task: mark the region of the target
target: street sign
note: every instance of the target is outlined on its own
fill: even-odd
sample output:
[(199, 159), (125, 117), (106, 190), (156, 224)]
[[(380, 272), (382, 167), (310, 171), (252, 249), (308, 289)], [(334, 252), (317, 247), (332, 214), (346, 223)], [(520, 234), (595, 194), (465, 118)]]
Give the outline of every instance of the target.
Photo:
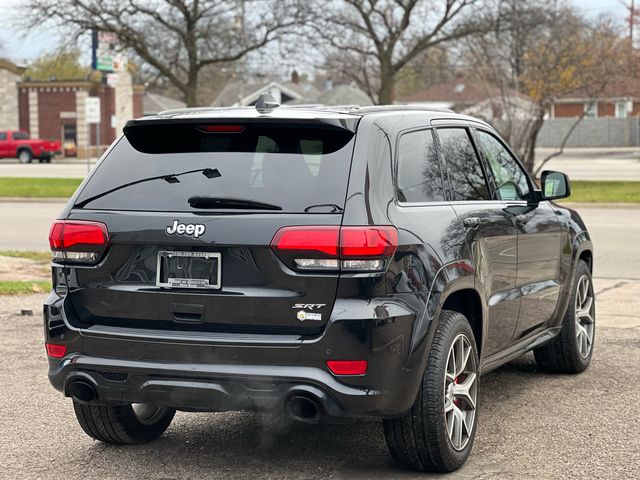
[(107, 74), (106, 75), (106, 82), (107, 86), (114, 88), (116, 87), (119, 81), (119, 74), (115, 73), (109, 73)]
[(100, 123), (100, 111), (101, 113), (100, 104), (100, 97), (87, 97), (85, 101), (85, 119), (87, 123), (92, 124)]
[(107, 72), (123, 72), (127, 70), (128, 59), (120, 44), (116, 34), (109, 32), (94, 30), (92, 34), (92, 69)]

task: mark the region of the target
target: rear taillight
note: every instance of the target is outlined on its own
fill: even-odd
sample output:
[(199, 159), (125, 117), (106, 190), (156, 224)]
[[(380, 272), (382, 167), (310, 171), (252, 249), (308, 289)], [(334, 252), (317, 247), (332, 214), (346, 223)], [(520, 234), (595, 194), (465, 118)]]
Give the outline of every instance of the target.
[(109, 240), (108, 231), (106, 225), (100, 222), (84, 221), (55, 221), (51, 228), (49, 236), (49, 241), (54, 261), (85, 263), (94, 263), (99, 260), (108, 245)]
[(285, 263), (292, 264), (296, 268), (303, 270), (336, 270), (340, 269), (351, 271), (382, 271), (386, 268), (388, 261), (393, 255), (398, 245), (398, 233), (396, 228), (392, 226), (350, 226), (346, 227), (330, 226), (294, 226), (281, 228), (275, 235), (271, 243), (272, 249)]

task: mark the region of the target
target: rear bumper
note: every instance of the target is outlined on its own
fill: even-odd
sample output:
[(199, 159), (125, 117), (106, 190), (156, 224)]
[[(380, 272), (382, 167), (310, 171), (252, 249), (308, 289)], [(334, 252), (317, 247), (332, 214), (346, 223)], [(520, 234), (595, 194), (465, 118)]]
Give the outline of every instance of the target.
[[(274, 411), (283, 410), (288, 399), (297, 395), (309, 397), (318, 403), (323, 416), (327, 418), (353, 417), (364, 418), (398, 416), (410, 408), (420, 383), (425, 352), (421, 348), (409, 353), (415, 315), (399, 302), (394, 308), (392, 299), (384, 298), (389, 317), (357, 319), (332, 318), (322, 336), (313, 340), (300, 340), (296, 342), (251, 338), (243, 336), (195, 339), (191, 336), (183, 338), (161, 338), (157, 335), (146, 337), (126, 332), (115, 333), (73, 328), (65, 316), (64, 299), (52, 293), (44, 304), (45, 341), (66, 344), (68, 354), (62, 359), (49, 358), (49, 380), (56, 389), (69, 396), (69, 387), (74, 381), (91, 385), (97, 394), (95, 401), (108, 404), (147, 403), (170, 406), (178, 409), (214, 411), (259, 410)], [(367, 375), (350, 377), (335, 377), (326, 367), (327, 359), (356, 359), (369, 361)], [(375, 301), (368, 304), (375, 308)]]
[(62, 150), (44, 150), (44, 148), (36, 158), (41, 159), (50, 159), (57, 156), (62, 154)]
[(163, 405), (185, 410), (222, 411), (276, 411), (283, 410), (288, 399), (299, 394), (311, 398), (320, 404), (323, 415), (327, 417), (377, 416), (381, 391), (370, 388), (354, 388), (341, 383), (324, 370), (301, 367), (283, 367), (259, 365), (230, 366), (226, 365), (202, 365), (131, 361), (95, 358), (79, 355), (62, 362), (52, 362), (48, 378), (54, 386), (69, 396), (69, 385), (78, 381), (92, 385), (98, 396), (96, 402), (105, 404), (144, 403)]

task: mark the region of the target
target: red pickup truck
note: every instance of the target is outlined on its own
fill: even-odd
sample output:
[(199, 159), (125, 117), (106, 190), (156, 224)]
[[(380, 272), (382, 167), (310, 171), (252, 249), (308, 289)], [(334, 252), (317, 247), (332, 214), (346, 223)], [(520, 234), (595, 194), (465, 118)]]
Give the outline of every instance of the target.
[(52, 157), (61, 153), (61, 143), (57, 141), (52, 141), (37, 139), (31, 139), (26, 131), (0, 131), (0, 158), (7, 158), (9, 157), (18, 158), (20, 163), (30, 163), (34, 158), (39, 160), (42, 163), (49, 163)]

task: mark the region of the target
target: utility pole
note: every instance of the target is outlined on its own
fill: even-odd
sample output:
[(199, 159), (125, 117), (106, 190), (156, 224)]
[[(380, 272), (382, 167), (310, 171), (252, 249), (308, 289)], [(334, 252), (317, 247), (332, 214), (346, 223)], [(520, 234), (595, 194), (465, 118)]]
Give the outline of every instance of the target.
[(629, 19), (629, 32), (630, 44), (631, 52), (633, 52), (633, 46), (634, 38), (633, 40), (634, 35), (635, 13), (635, 0), (631, 0), (630, 12)]

